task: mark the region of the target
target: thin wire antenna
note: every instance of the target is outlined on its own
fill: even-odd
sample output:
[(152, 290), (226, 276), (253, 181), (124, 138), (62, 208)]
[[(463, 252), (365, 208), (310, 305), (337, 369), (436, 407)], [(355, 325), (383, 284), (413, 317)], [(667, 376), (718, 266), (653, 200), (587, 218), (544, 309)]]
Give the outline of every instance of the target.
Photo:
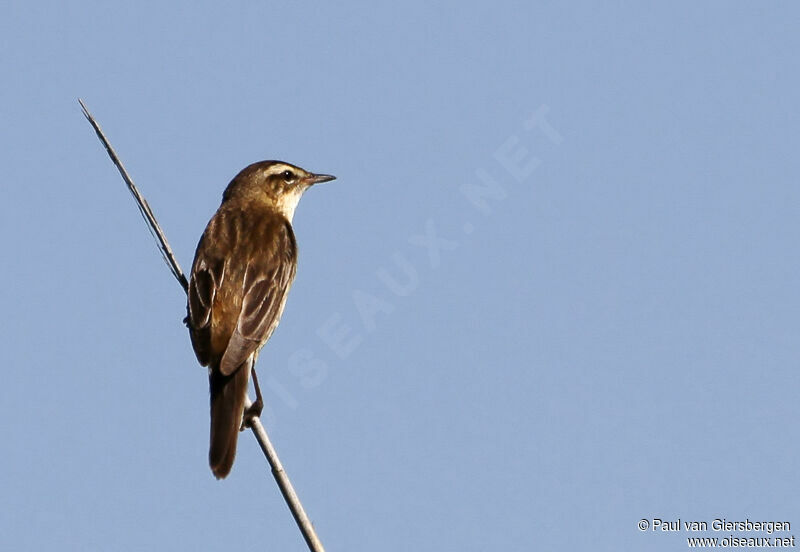
[[(274, 478), (311, 552), (326, 552), (290, 481), (259, 417), (255, 416), (250, 419), (250, 427), (267, 459)], [(148, 204), (135, 185), (96, 121), (88, 110), (83, 101), (79, 99), (84, 115), (92, 126), (113, 162), (118, 169), (133, 196), (150, 232), (159, 243), (159, 250), (171, 271), (186, 293), (188, 293), (188, 282), (176, 259), (166, 238)], [(245, 406), (249, 407), (251, 400), (247, 396)]]
[(92, 126), (111, 159), (119, 171), (129, 190), (135, 200), (140, 213), (144, 219), (152, 236), (156, 240), (162, 256), (173, 275), (183, 287), (184, 291), (188, 293), (188, 282), (168, 242), (147, 201), (141, 194), (126, 170), (124, 166), (98, 124), (82, 100), (78, 99), (84, 115)]

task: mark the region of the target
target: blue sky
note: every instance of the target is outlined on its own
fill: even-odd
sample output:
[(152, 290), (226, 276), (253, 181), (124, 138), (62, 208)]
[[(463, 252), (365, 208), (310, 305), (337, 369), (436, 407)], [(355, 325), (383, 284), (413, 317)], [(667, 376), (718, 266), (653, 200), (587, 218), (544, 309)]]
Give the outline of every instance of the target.
[(638, 520), (783, 520), (800, 524), (797, 496), (800, 270), (795, 249), (800, 237), (798, 9), (793, 3), (557, 3), (342, 5), (185, 2), (168, 3), (10, 3), (0, 21), (2, 158), (5, 180), (0, 226), (6, 238), (2, 280), (7, 383), (0, 389), (0, 433), (5, 441), (0, 483), (0, 542), (6, 550), (134, 550), (305, 549), (251, 434), (243, 435), (232, 475), (218, 483), (207, 468), (208, 404), (206, 371), (196, 363), (184, 325), (185, 297), (162, 262), (119, 176), (80, 112), (77, 97), (85, 99), (152, 206), (185, 270), (227, 183), (244, 166), (260, 159), (280, 159), (339, 178), (305, 194), (294, 220), (300, 251), (298, 274), (281, 325), (259, 358), (269, 432), (327, 550), (682, 550), (689, 533), (638, 531)]

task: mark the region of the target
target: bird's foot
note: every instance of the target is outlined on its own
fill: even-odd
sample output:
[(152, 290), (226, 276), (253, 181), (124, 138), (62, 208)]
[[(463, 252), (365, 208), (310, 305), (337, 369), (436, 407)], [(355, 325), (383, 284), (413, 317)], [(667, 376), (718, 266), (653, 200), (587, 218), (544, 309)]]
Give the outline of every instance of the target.
[(263, 409), (263, 401), (253, 361), (253, 365), (251, 369), (251, 373), (256, 394), (256, 399), (245, 411), (243, 417), (243, 422), (241, 427), (241, 431), (252, 427), (252, 419), (260, 416)]
[(254, 418), (259, 418), (263, 409), (263, 400), (259, 397), (256, 401), (251, 404), (244, 412), (243, 417), (243, 421), (240, 430), (243, 431), (251, 427)]

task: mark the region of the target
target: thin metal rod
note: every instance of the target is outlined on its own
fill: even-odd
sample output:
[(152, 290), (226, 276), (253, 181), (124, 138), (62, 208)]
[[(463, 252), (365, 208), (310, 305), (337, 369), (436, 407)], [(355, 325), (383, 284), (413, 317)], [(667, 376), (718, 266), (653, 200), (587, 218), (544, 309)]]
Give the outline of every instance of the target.
[[(250, 419), (250, 426), (271, 468), (273, 476), (311, 552), (324, 552), (324, 548), (315, 531), (312, 523), (306, 513), (287, 475), (259, 417), (255, 416)], [(171, 271), (186, 293), (188, 290), (188, 282), (176, 259), (166, 238), (148, 204), (135, 185), (96, 121), (80, 98), (79, 101), (84, 115), (92, 126), (132, 194), (142, 215), (146, 222), (151, 233), (158, 241), (160, 251)], [(252, 401), (247, 396), (245, 408), (249, 407)]]

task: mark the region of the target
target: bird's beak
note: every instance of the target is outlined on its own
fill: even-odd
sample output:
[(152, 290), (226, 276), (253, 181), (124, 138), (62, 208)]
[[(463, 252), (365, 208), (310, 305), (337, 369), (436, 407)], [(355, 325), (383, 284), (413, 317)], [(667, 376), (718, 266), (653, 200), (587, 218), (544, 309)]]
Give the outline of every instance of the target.
[(336, 179), (336, 177), (332, 175), (322, 174), (314, 174), (307, 178), (309, 185), (311, 185), (331, 181)]

